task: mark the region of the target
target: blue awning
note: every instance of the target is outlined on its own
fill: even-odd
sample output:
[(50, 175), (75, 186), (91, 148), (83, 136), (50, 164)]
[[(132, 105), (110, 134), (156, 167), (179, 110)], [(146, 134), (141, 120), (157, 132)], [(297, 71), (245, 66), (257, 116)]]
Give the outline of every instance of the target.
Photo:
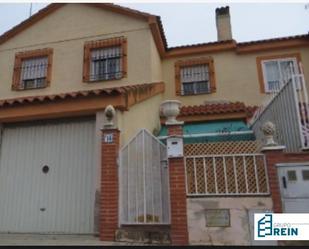
[[(203, 143), (208, 142), (231, 141), (254, 140), (255, 138), (251, 130), (247, 126), (244, 121), (238, 120), (224, 120), (222, 121), (212, 121), (200, 123), (188, 123), (184, 124), (183, 128), (184, 140), (185, 143)], [(163, 138), (167, 136), (167, 127), (163, 125), (160, 131), (159, 137)]]

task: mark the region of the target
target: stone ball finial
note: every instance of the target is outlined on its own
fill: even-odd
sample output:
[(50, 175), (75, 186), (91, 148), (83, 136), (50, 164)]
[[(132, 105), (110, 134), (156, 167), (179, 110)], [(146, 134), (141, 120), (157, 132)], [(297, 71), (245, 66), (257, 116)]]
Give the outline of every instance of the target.
[(274, 124), (270, 121), (267, 121), (262, 125), (261, 130), (262, 131), (264, 135), (266, 140), (265, 145), (266, 146), (274, 146), (278, 144), (274, 141), (274, 136), (276, 132), (276, 128)]
[(272, 135), (274, 135), (276, 130), (276, 128), (274, 124), (270, 121), (266, 121), (268, 122), (265, 122), (261, 128), (262, 131), (265, 136)]
[(110, 127), (114, 126), (114, 121), (116, 113), (116, 112), (113, 106), (112, 105), (108, 105), (105, 109), (104, 112), (104, 116), (105, 114), (106, 121), (104, 125), (104, 127)]

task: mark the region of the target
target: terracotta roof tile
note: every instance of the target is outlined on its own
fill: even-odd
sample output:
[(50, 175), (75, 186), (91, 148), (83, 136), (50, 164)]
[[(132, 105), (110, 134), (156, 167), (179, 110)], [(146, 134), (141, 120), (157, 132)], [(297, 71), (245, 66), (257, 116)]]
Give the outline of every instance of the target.
[(192, 44), (176, 46), (167, 48), (167, 51), (171, 51), (179, 49), (199, 47), (216, 45), (225, 44), (229, 44), (234, 45), (235, 48), (244, 47), (244, 46), (257, 44), (264, 43), (268, 43), (280, 41), (286, 41), (290, 40), (297, 39), (309, 40), (309, 34), (303, 34), (299, 35), (295, 35), (293, 36), (281, 37), (268, 39), (256, 40), (244, 42), (237, 42), (234, 40), (215, 41), (203, 43)]
[(53, 101), (59, 99), (68, 99), (72, 98), (92, 96), (105, 95), (117, 95), (124, 94), (136, 91), (137, 90), (146, 90), (151, 89), (154, 85), (159, 84), (164, 84), (161, 82), (159, 83), (154, 83), (142, 84), (126, 86), (111, 88), (96, 89), (83, 91), (79, 91), (63, 93), (50, 95), (34, 96), (29, 96), (16, 98), (6, 99), (0, 99), (0, 107), (11, 106), (9, 105), (18, 104), (23, 104), (36, 102)]
[(254, 106), (247, 106), (242, 102), (228, 102), (226, 103), (211, 103), (202, 105), (186, 106), (182, 106), (180, 112), (180, 116), (190, 116), (197, 115), (216, 114), (237, 113), (241, 112), (245, 112), (248, 116), (248, 117), (253, 115), (254, 110), (258, 107)]
[(223, 41), (214, 41), (202, 43), (190, 44), (175, 46), (167, 48), (167, 51), (171, 51), (177, 49), (188, 48), (197, 47), (208, 46), (222, 44), (234, 44), (236, 48), (236, 41), (234, 40), (225, 40)]
[(247, 108), (247, 116), (248, 118), (252, 118), (255, 112), (258, 108), (258, 106), (249, 106), (245, 107)]
[(237, 43), (237, 46), (244, 46), (253, 44), (257, 44), (261, 43), (270, 42), (283, 41), (295, 39), (302, 39), (309, 40), (309, 33), (307, 34), (296, 35), (292, 36), (280, 37), (268, 39), (257, 40), (244, 42)]

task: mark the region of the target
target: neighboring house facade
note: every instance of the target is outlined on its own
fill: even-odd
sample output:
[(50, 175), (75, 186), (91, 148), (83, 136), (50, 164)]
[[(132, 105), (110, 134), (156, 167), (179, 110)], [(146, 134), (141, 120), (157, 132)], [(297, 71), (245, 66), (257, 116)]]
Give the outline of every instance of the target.
[[(216, 10), (218, 41), (209, 43), (168, 48), (160, 17), (110, 4), (51, 4), (17, 26), (0, 36), (0, 122), (1, 126), (0, 191), (1, 208), (0, 215), (0, 232), (68, 233), (89, 234), (98, 233), (100, 229), (100, 198), (102, 183), (101, 165), (105, 158), (101, 149), (101, 129), (106, 121), (104, 110), (109, 104), (116, 108), (116, 126), (120, 129), (119, 146), (125, 146), (142, 127), (158, 135), (166, 120), (160, 116), (160, 104), (165, 100), (180, 100), (183, 106), (179, 118), (187, 124), (194, 124), (222, 120), (241, 122), (238, 126), (244, 126), (246, 120), (251, 117), (255, 108), (263, 103), (280, 85), (287, 72), (303, 73), (305, 79), (309, 79), (309, 34), (290, 37), (240, 43), (233, 41), (228, 7)], [(271, 210), (272, 200), (267, 196), (264, 205)], [(259, 199), (251, 200), (254, 206), (259, 206)], [(191, 234), (191, 243), (199, 243), (199, 234), (195, 242)]]

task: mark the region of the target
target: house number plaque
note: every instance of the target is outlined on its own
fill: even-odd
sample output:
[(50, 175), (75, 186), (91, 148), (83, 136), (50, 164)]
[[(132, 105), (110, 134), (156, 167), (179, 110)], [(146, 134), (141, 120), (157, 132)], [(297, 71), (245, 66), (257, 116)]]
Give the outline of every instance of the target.
[(113, 143), (113, 134), (112, 133), (110, 134), (104, 134), (104, 142), (107, 143)]
[(229, 209), (206, 209), (205, 212), (206, 223), (206, 227), (229, 227), (230, 225), (230, 213)]

